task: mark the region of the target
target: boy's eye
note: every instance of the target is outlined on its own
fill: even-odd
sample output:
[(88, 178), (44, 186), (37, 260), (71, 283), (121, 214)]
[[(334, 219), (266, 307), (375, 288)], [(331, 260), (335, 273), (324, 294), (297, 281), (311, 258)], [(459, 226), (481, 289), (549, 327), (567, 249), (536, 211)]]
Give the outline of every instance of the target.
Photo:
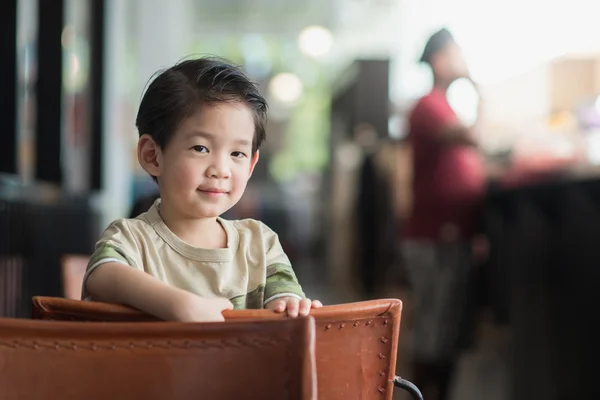
[(236, 151), (230, 154), (232, 155), (232, 156), (236, 158), (241, 158), (246, 156), (246, 154), (242, 152)]
[(208, 152), (208, 149), (204, 146), (200, 145), (197, 145), (192, 147), (192, 149), (196, 151), (201, 153)]

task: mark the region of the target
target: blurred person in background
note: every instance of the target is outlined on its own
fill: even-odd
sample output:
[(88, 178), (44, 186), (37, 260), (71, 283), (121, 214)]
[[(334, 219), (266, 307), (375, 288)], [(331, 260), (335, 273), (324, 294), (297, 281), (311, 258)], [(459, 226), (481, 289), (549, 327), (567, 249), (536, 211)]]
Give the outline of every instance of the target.
[(433, 74), (433, 89), (418, 101), (409, 116), (408, 141), (412, 149), (413, 171), (411, 212), (402, 228), (401, 248), (414, 300), (413, 378), (427, 399), (447, 399), (452, 376), (457, 359), (471, 333), (468, 325), (468, 294), (474, 269), (474, 247), (479, 251), (483, 239), (478, 233), (479, 216), (483, 200), (485, 182), (484, 165), (477, 148), (475, 127), (462, 124), (447, 100), (446, 91), (456, 79), (471, 77), (460, 48), (449, 31), (444, 28), (431, 36), (427, 42), (420, 61), (429, 65)]

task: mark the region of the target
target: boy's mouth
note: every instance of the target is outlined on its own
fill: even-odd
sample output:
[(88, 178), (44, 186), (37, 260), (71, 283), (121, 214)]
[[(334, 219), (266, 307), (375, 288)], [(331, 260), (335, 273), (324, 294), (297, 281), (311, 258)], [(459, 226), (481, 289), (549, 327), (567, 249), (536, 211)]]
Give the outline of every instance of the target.
[(199, 188), (196, 190), (204, 194), (206, 194), (212, 196), (218, 196), (223, 195), (228, 193), (226, 190), (217, 188)]

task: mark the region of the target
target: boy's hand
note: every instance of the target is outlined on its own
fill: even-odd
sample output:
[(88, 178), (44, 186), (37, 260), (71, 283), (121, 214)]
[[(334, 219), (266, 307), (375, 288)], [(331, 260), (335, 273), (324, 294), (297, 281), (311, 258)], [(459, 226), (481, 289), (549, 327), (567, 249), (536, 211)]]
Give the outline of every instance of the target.
[(266, 308), (279, 313), (286, 311), (289, 317), (305, 316), (309, 314), (311, 308), (319, 308), (323, 306), (319, 300), (313, 300), (306, 298), (300, 300), (294, 297), (281, 297), (271, 301), (265, 305)]
[(221, 311), (233, 309), (233, 305), (228, 299), (219, 297), (215, 298), (203, 298), (193, 295), (189, 300), (179, 305), (175, 320), (183, 322), (223, 322), (224, 318)]

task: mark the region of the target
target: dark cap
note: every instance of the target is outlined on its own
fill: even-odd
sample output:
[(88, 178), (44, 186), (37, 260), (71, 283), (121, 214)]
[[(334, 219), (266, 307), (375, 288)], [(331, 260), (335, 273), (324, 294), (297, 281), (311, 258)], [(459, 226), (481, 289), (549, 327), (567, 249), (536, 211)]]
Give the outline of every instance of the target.
[(454, 43), (454, 38), (448, 29), (443, 28), (432, 35), (429, 39), (426, 44), (422, 55), (419, 61), (421, 62), (430, 63), (433, 56), (438, 52), (444, 48), (450, 43)]

